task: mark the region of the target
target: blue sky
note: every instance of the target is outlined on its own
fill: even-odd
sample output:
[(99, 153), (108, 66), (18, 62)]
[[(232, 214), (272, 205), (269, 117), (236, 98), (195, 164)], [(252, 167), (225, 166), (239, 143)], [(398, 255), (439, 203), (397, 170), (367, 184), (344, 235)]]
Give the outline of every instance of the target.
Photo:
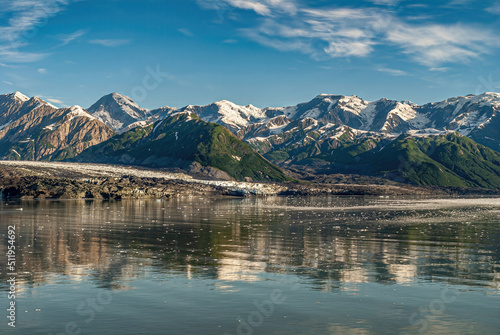
[(31, 96), (39, 96), (59, 106), (80, 105), (87, 108), (101, 96), (115, 91), (132, 97), (143, 107), (154, 108), (166, 105), (180, 107), (190, 104), (205, 104), (224, 99), (243, 105), (252, 104), (260, 107), (291, 105), (309, 100), (321, 93), (357, 95), (367, 100), (385, 98), (425, 103), (459, 95), (474, 94), (500, 90), (500, 0), (447, 0), (441, 1), (349, 0), (121, 0), (0, 0), (0, 93), (19, 91)]

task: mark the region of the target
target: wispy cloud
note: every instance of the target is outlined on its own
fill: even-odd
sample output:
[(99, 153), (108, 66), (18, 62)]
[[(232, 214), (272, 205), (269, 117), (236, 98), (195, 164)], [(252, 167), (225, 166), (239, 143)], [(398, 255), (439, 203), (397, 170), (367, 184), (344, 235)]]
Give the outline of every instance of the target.
[(198, 4), (205, 8), (219, 10), (224, 10), (230, 7), (247, 10), (251, 10), (260, 15), (267, 16), (275, 16), (276, 14), (283, 13), (295, 14), (297, 11), (297, 6), (294, 0), (197, 0)]
[(426, 66), (435, 67), (440, 64), (449, 63), (464, 63), (476, 58), (483, 54), (488, 53), (490, 49), (500, 46), (498, 37), (491, 31), (459, 24), (455, 25), (439, 25), (435, 24), (431, 25), (413, 26), (403, 23), (399, 23), (387, 32), (387, 39), (403, 50), (403, 52), (411, 56), (415, 61)]
[(1, 81), (4, 83), (8, 85), (9, 85), (13, 86), (14, 84), (10, 82), (6, 81)]
[(188, 37), (194, 37), (194, 35), (189, 29), (185, 28), (179, 28), (178, 31), (184, 35)]
[(8, 46), (4, 47), (0, 46), (0, 58), (6, 62), (11, 63), (27, 63), (36, 62), (44, 58), (50, 54), (46, 53), (35, 53), (18, 51)]
[(51, 103), (58, 104), (64, 104), (64, 102), (58, 99), (48, 98), (46, 100)]
[[(313, 8), (292, 0), (217, 0), (217, 4), (239, 9), (252, 11), (258, 14), (252, 27), (240, 29), (241, 34), (262, 45), (284, 51), (298, 51), (308, 54), (317, 59), (348, 57), (365, 57), (378, 51), (376, 47), (395, 48), (397, 53), (409, 54), (411, 60), (425, 66), (436, 68), (447, 63), (465, 63), (489, 53), (500, 45), (500, 37), (489, 29), (478, 25), (456, 24), (441, 24), (431, 23), (434, 17), (421, 15), (413, 17), (400, 16), (390, 7), (404, 2), (389, 0), (372, 0), (371, 2), (380, 6), (363, 8), (339, 7)], [(454, 0), (447, 5), (463, 5), (469, 2), (468, 0)], [(208, 8), (213, 1), (197, 0), (203, 6)]]
[(451, 69), (448, 67), (439, 67), (437, 68), (430, 68), (429, 71), (434, 72), (446, 72)]
[(28, 52), (24, 52), (20, 49), (29, 45), (30, 41), (38, 35), (38, 28), (47, 24), (51, 17), (62, 11), (72, 0), (30, 0), (8, 1), (4, 0), (0, 2), (0, 12), (8, 13), (10, 18), (7, 21), (5, 25), (0, 26), (0, 58), (6, 62), (35, 62), (47, 56), (47, 53)]
[(380, 72), (384, 72), (389, 74), (393, 76), (404, 76), (408, 75), (408, 73), (404, 71), (396, 69), (386, 68), (379, 68), (378, 71)]
[(452, 0), (447, 3), (447, 6), (462, 6), (467, 5), (476, 0)]
[(60, 34), (55, 36), (56, 38), (62, 42), (60, 46), (62, 46), (66, 45), (79, 38), (85, 35), (88, 32), (85, 30), (81, 29), (71, 34)]
[(93, 39), (95, 40), (90, 40), (89, 43), (94, 44), (100, 45), (106, 47), (117, 47), (129, 44), (132, 41), (129, 39)]
[(491, 6), (486, 8), (486, 11), (493, 14), (500, 15), (500, 2), (496, 2)]
[(44, 68), (41, 68), (37, 69), (37, 72), (40, 74), (46, 74), (47, 72), (48, 71)]
[(405, 7), (408, 8), (428, 8), (429, 6), (428, 4), (418, 3), (414, 4), (406, 4)]
[(403, 1), (399, 0), (371, 0), (372, 3), (379, 5), (389, 6), (393, 6)]
[(298, 17), (293, 20), (285, 20), (281, 23), (274, 19), (263, 19), (258, 27), (242, 30), (246, 36), (262, 44), (281, 50), (298, 50), (302, 52), (312, 54), (314, 58), (335, 57), (365, 56), (371, 53), (375, 44), (374, 36), (377, 32), (376, 24), (384, 19), (382, 13), (361, 9), (344, 8), (325, 10), (303, 8), (297, 13)]

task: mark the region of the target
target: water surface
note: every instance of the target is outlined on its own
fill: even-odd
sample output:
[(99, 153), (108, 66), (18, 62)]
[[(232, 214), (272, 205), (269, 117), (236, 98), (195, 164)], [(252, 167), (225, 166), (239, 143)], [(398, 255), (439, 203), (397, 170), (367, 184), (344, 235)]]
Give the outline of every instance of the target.
[[(477, 199), (373, 198), (353, 197), (238, 199), (220, 199), (195, 197), (167, 201), (143, 200), (110, 202), (76, 201), (25, 201), (0, 204), (0, 266), (1, 334), (221, 334), (500, 334), (500, 199)], [(6, 269), (7, 229), (8, 225), (17, 225), (17, 327), (13, 329), (7, 325), (8, 290)]]

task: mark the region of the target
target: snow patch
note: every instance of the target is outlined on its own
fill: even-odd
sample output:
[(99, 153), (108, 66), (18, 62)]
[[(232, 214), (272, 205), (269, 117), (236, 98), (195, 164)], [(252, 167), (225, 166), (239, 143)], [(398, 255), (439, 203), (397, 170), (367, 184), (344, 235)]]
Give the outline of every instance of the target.
[(51, 124), (47, 126), (44, 127), (44, 129), (52, 131), (58, 128), (61, 125), (57, 125), (56, 123), (52, 123), (54, 124)]
[(3, 131), (3, 129), (10, 125), (13, 121), (9, 121), (9, 122), (3, 125), (0, 125), (0, 131)]
[(343, 98), (338, 101), (341, 106), (343, 110), (348, 111), (356, 115), (360, 115), (362, 110), (366, 108), (369, 103), (365, 101), (354, 95), (355, 96), (348, 96)]
[(289, 125), (287, 124), (280, 126), (274, 125), (270, 127), (269, 126), (270, 134), (275, 135), (282, 134), (284, 129)]
[(429, 129), (415, 130), (411, 130), (406, 132), (406, 134), (412, 137), (417, 138), (422, 138), (438, 136), (442, 135), (446, 135), (452, 133), (454, 133), (454, 131), (448, 130), (439, 130), (431, 128), (427, 128)]
[(91, 120), (95, 120), (97, 118), (90, 114), (81, 107), (77, 105), (75, 105), (69, 108), (70, 112), (67, 114), (70, 118), (64, 122), (68, 122), (76, 118), (81, 117), (85, 117)]
[(375, 117), (376, 117), (377, 111), (376, 106), (377, 108), (377, 103), (375, 102), (371, 102), (373, 103), (368, 103), (360, 112), (358, 115), (361, 117), (362, 121), (362, 129), (367, 130), (373, 125)]
[(407, 122), (411, 127), (420, 129), (424, 127), (430, 123), (430, 121), (425, 115), (418, 113), (411, 105), (403, 104), (398, 102), (396, 108), (391, 111), (390, 114), (397, 115), (403, 120)]
[(314, 108), (310, 110), (303, 114), (303, 118), (309, 118), (316, 119), (321, 115), (322, 111), (318, 108)]
[(156, 129), (162, 124), (164, 120), (162, 120), (159, 122), (158, 123), (155, 127), (154, 126), (153, 133), (155, 133)]

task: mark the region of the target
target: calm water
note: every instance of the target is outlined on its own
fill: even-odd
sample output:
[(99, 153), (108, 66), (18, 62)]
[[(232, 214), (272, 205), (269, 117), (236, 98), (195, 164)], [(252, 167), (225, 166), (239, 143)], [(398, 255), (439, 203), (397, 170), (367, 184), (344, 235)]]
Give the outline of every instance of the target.
[[(389, 198), (304, 198), (234, 199), (186, 198), (182, 200), (154, 201), (93, 202), (88, 201), (0, 203), (0, 259), (1, 263), (0, 304), (0, 334), (121, 334), (494, 334), (500, 334), (500, 199), (451, 199), (431, 200), (412, 198), (397, 200)], [(15, 330), (7, 325), (8, 292), (6, 264), (7, 225), (16, 225), (17, 241), (17, 317)]]

